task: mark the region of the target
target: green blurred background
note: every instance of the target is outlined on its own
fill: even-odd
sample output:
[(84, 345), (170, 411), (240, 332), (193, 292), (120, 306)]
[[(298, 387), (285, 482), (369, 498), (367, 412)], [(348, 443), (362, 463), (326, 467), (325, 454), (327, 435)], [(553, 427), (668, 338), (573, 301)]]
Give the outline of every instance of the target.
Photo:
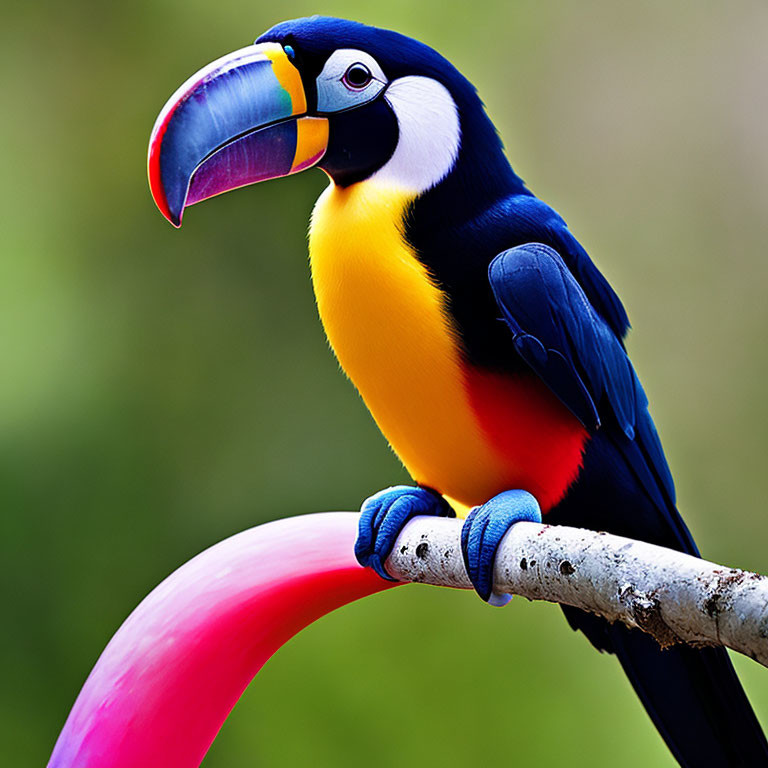
[[(506, 142), (513, 165), (539, 195), (558, 208), (625, 300), (635, 329), (629, 343), (667, 449), (683, 511), (707, 557), (766, 572), (767, 344), (768, 143), (765, 136), (768, 8), (764, 2), (552, 2), (288, 2), (146, 0), (124, 3), (72, 0), (66, 3), (6, 3), (0, 37), (3, 74), (0, 299), (0, 561), (2, 598), (0, 740), (6, 766), (44, 765), (77, 691), (107, 640), (138, 601), (172, 569), (215, 541), (261, 521), (313, 511), (356, 508), (366, 494), (407, 478), (329, 353), (314, 308), (306, 264), (306, 226), (313, 201), (326, 182), (319, 171), (231, 193), (188, 211), (183, 230), (174, 231), (154, 208), (145, 179), (146, 142), (156, 114), (179, 83), (208, 60), (248, 43), (277, 20), (321, 11), (391, 27), (435, 45), (476, 83)], [(367, 766), (503, 764), (660, 766), (673, 764), (615, 663), (568, 629), (555, 606), (515, 601), (506, 611), (490, 610), (471, 594), (408, 586), (348, 607), (303, 632), (272, 660), (227, 721), (206, 766), (353, 765), (364, 754)], [(763, 722), (768, 724), (768, 671), (740, 657), (736, 663)]]

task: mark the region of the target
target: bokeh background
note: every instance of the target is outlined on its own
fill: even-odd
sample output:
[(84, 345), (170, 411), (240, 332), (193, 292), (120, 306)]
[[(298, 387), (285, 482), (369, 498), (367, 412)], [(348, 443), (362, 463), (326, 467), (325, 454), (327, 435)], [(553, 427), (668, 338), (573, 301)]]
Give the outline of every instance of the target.
[[(312, 511), (356, 508), (366, 494), (407, 478), (329, 353), (314, 308), (306, 264), (306, 227), (313, 201), (326, 182), (318, 171), (225, 195), (188, 211), (183, 229), (174, 231), (153, 207), (145, 177), (146, 142), (156, 114), (179, 83), (207, 61), (249, 42), (277, 20), (321, 11), (394, 28), (438, 47), (476, 83), (503, 135), (513, 165), (539, 195), (558, 208), (625, 300), (635, 329), (628, 344), (647, 389), (677, 482), (682, 510), (707, 557), (766, 572), (768, 304), (768, 154), (766, 105), (768, 8), (762, 0), (728, 2), (493, 0), (481, 3), (217, 0), (137, 0), (130, 2), (7, 3), (0, 32), (2, 182), (0, 186), (0, 594), (2, 598), (0, 732), (4, 765), (44, 765), (77, 691), (107, 640), (136, 603), (176, 566), (219, 539), (259, 522)], [(612, 658), (597, 654), (565, 625), (556, 606), (515, 601), (506, 611), (490, 610), (472, 595), (414, 585), (379, 595), (329, 616), (296, 638), (271, 661), (233, 713), (207, 759), (206, 766), (390, 766), (494, 764), (661, 766), (673, 764)], [(768, 724), (768, 671), (740, 657), (737, 665), (763, 723)]]

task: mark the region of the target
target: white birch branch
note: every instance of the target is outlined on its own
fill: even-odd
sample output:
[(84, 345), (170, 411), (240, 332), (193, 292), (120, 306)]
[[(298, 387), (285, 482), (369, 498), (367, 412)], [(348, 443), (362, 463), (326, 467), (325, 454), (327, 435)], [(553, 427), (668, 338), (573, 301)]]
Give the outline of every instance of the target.
[[(768, 666), (768, 577), (728, 568), (675, 551), (613, 535), (572, 528), (523, 522), (514, 526), (501, 543), (495, 563), (494, 579), (495, 591), (571, 605), (648, 632), (664, 647), (683, 642), (694, 646), (723, 645)], [(460, 543), (461, 520), (420, 516), (405, 526), (385, 567), (397, 580), (471, 589), (462, 558)]]

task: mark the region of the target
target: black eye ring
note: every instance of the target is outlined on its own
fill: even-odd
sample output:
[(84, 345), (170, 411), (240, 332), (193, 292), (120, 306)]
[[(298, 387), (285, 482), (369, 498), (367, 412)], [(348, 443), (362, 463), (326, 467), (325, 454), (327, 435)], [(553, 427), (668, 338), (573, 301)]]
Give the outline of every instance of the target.
[(342, 78), (343, 83), (349, 88), (355, 90), (359, 90), (363, 89), (369, 85), (373, 78), (372, 74), (366, 65), (360, 63), (354, 63), (348, 67)]

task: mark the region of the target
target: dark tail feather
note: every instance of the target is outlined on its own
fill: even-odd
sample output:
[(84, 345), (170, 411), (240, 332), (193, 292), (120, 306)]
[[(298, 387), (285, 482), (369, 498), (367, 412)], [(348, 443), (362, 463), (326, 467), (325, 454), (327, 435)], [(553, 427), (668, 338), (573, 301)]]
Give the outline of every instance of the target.
[(768, 765), (768, 744), (725, 650), (721, 648), (694, 649), (680, 645), (662, 651), (653, 638), (638, 630), (632, 630), (620, 624), (610, 625), (603, 620), (570, 608), (564, 608), (569, 623), (585, 632), (595, 645), (616, 655), (635, 690), (665, 742), (683, 768), (760, 768)]
[[(567, 606), (562, 607), (572, 628), (581, 630), (597, 648), (615, 654), (651, 718), (676, 759), (685, 768), (768, 768), (768, 744), (724, 648), (697, 650), (682, 645), (662, 650), (651, 636)], [(604, 429), (593, 436), (586, 450), (581, 476), (562, 502), (547, 514), (548, 521), (600, 530), (697, 555), (697, 549), (674, 504), (674, 491), (659, 440), (646, 410), (644, 419), (638, 419), (635, 441), (628, 440), (617, 430)]]

